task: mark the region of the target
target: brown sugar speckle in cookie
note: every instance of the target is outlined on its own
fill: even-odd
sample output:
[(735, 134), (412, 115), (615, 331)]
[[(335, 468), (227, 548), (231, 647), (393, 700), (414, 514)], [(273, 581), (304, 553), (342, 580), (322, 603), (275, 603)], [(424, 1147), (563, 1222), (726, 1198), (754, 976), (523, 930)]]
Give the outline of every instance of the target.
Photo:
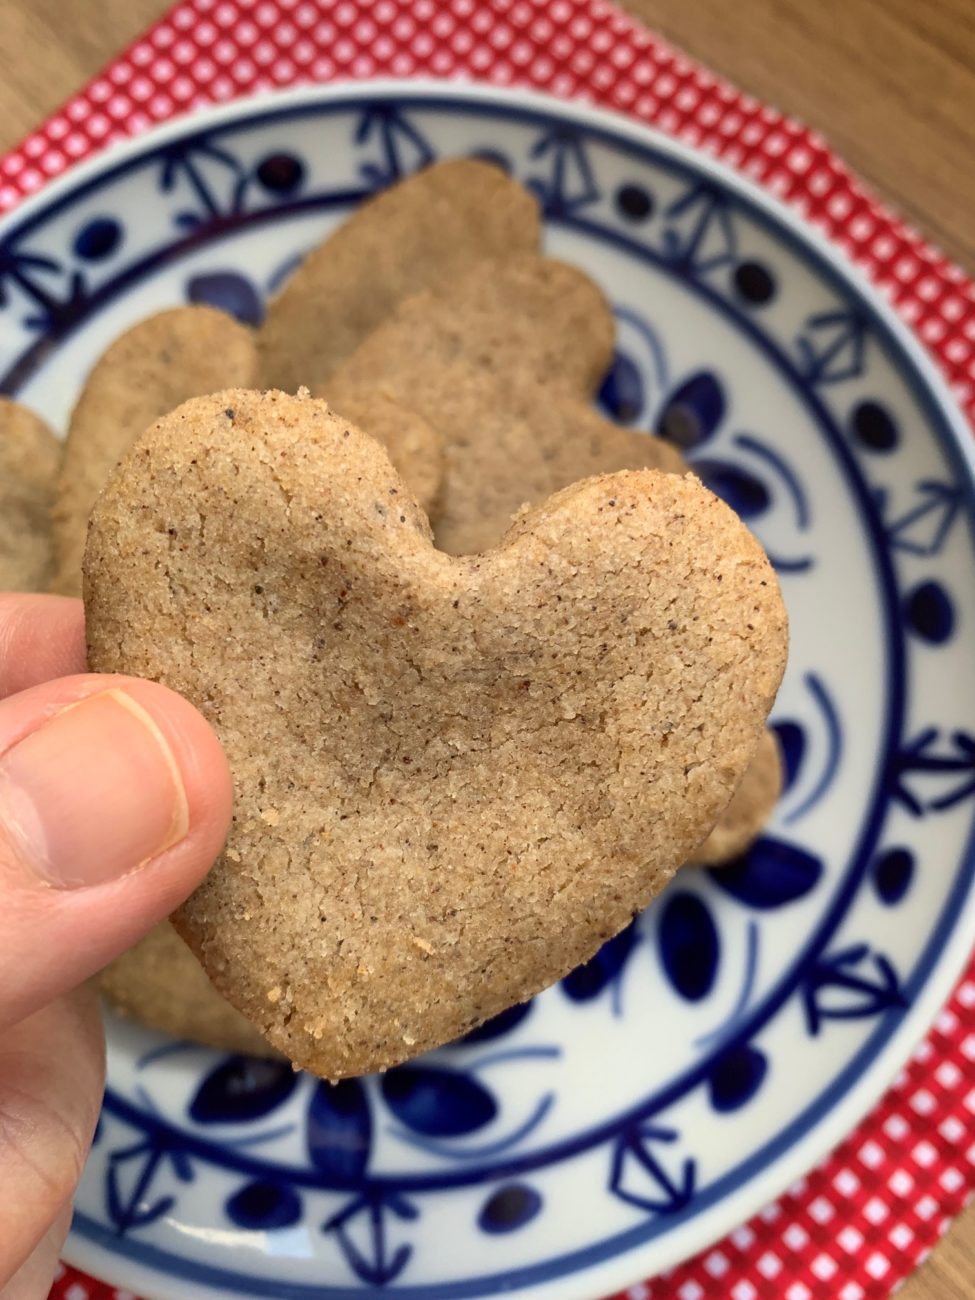
[[(783, 670), (787, 639), (785, 614), (772, 570), (757, 543), (730, 510), (693, 478), (641, 470), (578, 483), (519, 519), (500, 548), (482, 557), (458, 559), (433, 550), (425, 518), (377, 445), (314, 400), (237, 391), (190, 401), (152, 428), (125, 460), (96, 507), (85, 562), (91, 666), (164, 680), (203, 708), (225, 745), (235, 778), (236, 804), (228, 851), (176, 917), (218, 987), (292, 1060), (330, 1078), (380, 1069), (451, 1038), (552, 982), (590, 955), (647, 903), (712, 825), (750, 761)], [(281, 814), (277, 827), (259, 817), (270, 806)], [(395, 487), (399, 509), (379, 514)], [(228, 405), (237, 411), (234, 430), (221, 415)]]

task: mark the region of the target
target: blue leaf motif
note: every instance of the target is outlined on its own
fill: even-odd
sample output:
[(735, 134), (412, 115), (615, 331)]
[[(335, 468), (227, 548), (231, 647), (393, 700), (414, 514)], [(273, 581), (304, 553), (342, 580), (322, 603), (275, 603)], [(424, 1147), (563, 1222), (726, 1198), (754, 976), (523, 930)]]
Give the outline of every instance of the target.
[(264, 307), (258, 294), (248, 279), (239, 273), (228, 271), (218, 271), (192, 276), (187, 284), (187, 296), (190, 303), (209, 305), (226, 312), (244, 324), (256, 326), (261, 324), (264, 314)]
[(737, 260), (737, 234), (728, 198), (719, 188), (708, 182), (696, 183), (666, 209), (662, 245), (663, 254), (676, 268), (692, 276), (701, 276)]
[[(923, 816), (926, 811), (945, 811), (975, 795), (975, 737), (958, 729), (943, 737), (938, 728), (924, 729), (888, 761), (887, 786), (894, 799), (915, 817)], [(928, 784), (932, 777), (942, 792), (934, 798)]]
[(609, 416), (618, 423), (629, 424), (636, 420), (644, 409), (645, 395), (643, 378), (637, 365), (630, 356), (617, 350), (599, 390), (597, 400)]
[(571, 127), (557, 126), (532, 145), (531, 157), (535, 159), (547, 158), (549, 165), (548, 178), (535, 177), (527, 179), (527, 187), (538, 195), (546, 214), (563, 217), (598, 200), (600, 192), (582, 137)]
[[(174, 218), (176, 224), (184, 229), (193, 230), (210, 220), (238, 213), (241, 194), (241, 166), (238, 160), (226, 150), (209, 140), (203, 140), (189, 146), (177, 143), (166, 149), (160, 179), (163, 192), (172, 192), (178, 186), (191, 192), (199, 205), (197, 209), (180, 212)], [(224, 203), (220, 192), (228, 181), (237, 183), (231, 185), (232, 194), (228, 212), (224, 212)]]
[(865, 345), (868, 332), (867, 318), (858, 310), (841, 308), (818, 313), (809, 317), (796, 341), (796, 348), (799, 355), (799, 367), (804, 379), (811, 384), (824, 386), (858, 377), (863, 374)]
[(396, 1118), (412, 1131), (431, 1137), (457, 1137), (474, 1132), (490, 1123), (497, 1115), (497, 1105), (491, 1093), (473, 1078), (462, 1072), (432, 1066), (406, 1065), (389, 1071), (382, 1078), (381, 1089), (385, 1101)]
[(689, 1001), (699, 1001), (710, 993), (717, 973), (720, 956), (720, 940), (713, 918), (705, 902), (695, 894), (677, 890), (669, 893), (665, 898), (659, 921), (659, 952), (664, 971), (671, 985), (680, 996)]
[(801, 725), (790, 720), (772, 724), (772, 730), (777, 738), (783, 766), (783, 794), (789, 791), (795, 783), (801, 769), (805, 753), (805, 732)]
[(699, 371), (686, 380), (668, 399), (657, 421), (658, 430), (662, 436), (685, 450), (707, 442), (714, 434), (725, 413), (726, 401), (723, 387), (715, 375), (707, 371)]
[(915, 855), (906, 847), (895, 847), (885, 851), (874, 862), (872, 868), (872, 879), (880, 901), (890, 906), (896, 905), (903, 899), (909, 890), (915, 873)]
[(561, 985), (563, 991), (572, 1001), (583, 1002), (596, 998), (623, 969), (637, 941), (635, 927), (633, 922), (613, 938), (607, 941), (591, 959), (578, 967), (562, 980)]
[(380, 162), (367, 162), (360, 165), (360, 174), (371, 187), (378, 189), (430, 164), (435, 156), (430, 144), (393, 102), (378, 104), (366, 109), (355, 133), (354, 143), (360, 145), (376, 140), (380, 146), (382, 157)]
[(721, 867), (712, 869), (709, 874), (716, 884), (739, 901), (750, 907), (765, 910), (779, 907), (795, 901), (809, 893), (818, 884), (823, 872), (822, 861), (803, 849), (769, 837), (761, 837), (745, 855)]
[(270, 193), (277, 195), (291, 195), (300, 189), (305, 179), (306, 167), (299, 157), (282, 152), (278, 152), (265, 157), (256, 168), (255, 175), (262, 186)]
[(731, 1048), (721, 1054), (715, 1062), (709, 1076), (710, 1102), (716, 1111), (724, 1113), (737, 1110), (751, 1100), (760, 1088), (767, 1073), (768, 1062), (763, 1052), (750, 1045), (742, 1044)]
[(531, 1012), (534, 1004), (531, 1000), (512, 1006), (470, 1031), (460, 1039), (457, 1043), (472, 1044), (490, 1041), (512, 1032)]
[(242, 1123), (262, 1118), (281, 1105), (290, 1097), (297, 1084), (298, 1077), (288, 1063), (236, 1055), (225, 1059), (205, 1077), (189, 1106), (189, 1115), (198, 1123)]
[[(906, 512), (886, 522), (886, 532), (891, 548), (922, 557), (934, 557), (940, 553), (961, 511), (962, 505), (961, 489), (957, 485), (931, 480), (922, 480), (915, 485), (914, 503)], [(881, 492), (878, 501), (883, 515), (888, 517), (887, 492)]]
[(537, 1216), (542, 1206), (542, 1199), (539, 1193), (528, 1184), (510, 1183), (496, 1189), (482, 1207), (477, 1220), (479, 1228), (485, 1233), (500, 1234), (516, 1230), (524, 1226)]
[(372, 1118), (365, 1089), (360, 1079), (347, 1079), (333, 1085), (323, 1081), (318, 1083), (312, 1094), (306, 1122), (306, 1142), (310, 1158), (318, 1169), (343, 1182), (355, 1182), (364, 1175), (370, 1156), (372, 1137)]
[(738, 467), (716, 460), (705, 459), (693, 461), (693, 469), (709, 489), (722, 499), (744, 520), (751, 520), (763, 514), (771, 504), (771, 496), (765, 484), (754, 475)]
[[(14, 287), (32, 305), (33, 311), (22, 321), (27, 328), (48, 331), (63, 328), (78, 318), (89, 305), (85, 277), (78, 271), (68, 273), (60, 264), (46, 256), (17, 249), (5, 241), (0, 247), (0, 308), (9, 305)], [(55, 293), (51, 280), (56, 275), (61, 282), (62, 293)], [(63, 284), (65, 274), (68, 274), (68, 285)]]
[(951, 639), (956, 619), (953, 602), (943, 586), (931, 579), (918, 585), (905, 599), (904, 612), (906, 624), (920, 637), (933, 645), (941, 645)]
[(235, 1224), (246, 1229), (275, 1230), (291, 1226), (300, 1220), (302, 1212), (301, 1200), (294, 1190), (284, 1184), (267, 1180), (256, 1180), (247, 1184), (227, 1200), (225, 1208), (228, 1218)]

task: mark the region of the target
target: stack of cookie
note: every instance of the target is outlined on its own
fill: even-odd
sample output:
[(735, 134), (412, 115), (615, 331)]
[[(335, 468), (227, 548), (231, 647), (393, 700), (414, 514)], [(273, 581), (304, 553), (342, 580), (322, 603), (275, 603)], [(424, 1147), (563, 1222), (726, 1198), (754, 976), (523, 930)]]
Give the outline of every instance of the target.
[[(579, 270), (542, 256), (535, 199), (494, 167), (464, 159), (432, 167), (372, 200), (301, 264), (256, 334), (207, 307), (178, 308), (141, 323), (117, 341), (95, 367), (73, 413), (53, 498), (53, 562), (41, 523), (54, 480), (53, 440), (14, 405), (1, 410), (0, 454), (20, 457), (25, 518), (8, 587), (39, 586), (52, 564), (54, 589), (77, 594), (90, 515), (85, 585), (92, 667), (163, 679), (202, 707), (227, 747), (237, 791), (235, 821), (223, 858), (170, 925), (163, 926), (104, 973), (104, 992), (122, 1010), (171, 1033), (239, 1051), (276, 1052), (333, 1079), (388, 1066), (452, 1038), (559, 978), (629, 921), (685, 860), (715, 864), (738, 856), (760, 830), (779, 792), (779, 754), (764, 724), (785, 663), (786, 624), (777, 585), (759, 545), (662, 440), (615, 426), (596, 413), (592, 396), (613, 355), (613, 318), (601, 293)], [(16, 553), (0, 533), (0, 562)]]

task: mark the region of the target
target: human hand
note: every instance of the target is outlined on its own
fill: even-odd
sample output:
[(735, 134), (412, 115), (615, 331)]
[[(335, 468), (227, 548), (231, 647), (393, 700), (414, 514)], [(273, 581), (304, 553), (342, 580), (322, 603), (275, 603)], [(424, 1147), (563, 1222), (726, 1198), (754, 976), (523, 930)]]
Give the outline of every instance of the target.
[(0, 1294), (4, 1300), (44, 1300), (70, 1220), (71, 1199), (92, 1138), (103, 1087), (104, 1047), (95, 994), (84, 982), (166, 916), (197, 885), (222, 847), (228, 828), (232, 796), (230, 774), (216, 735), (192, 706), (164, 686), (132, 678), (86, 674), (82, 603), (58, 597), (0, 594), (0, 1226)]

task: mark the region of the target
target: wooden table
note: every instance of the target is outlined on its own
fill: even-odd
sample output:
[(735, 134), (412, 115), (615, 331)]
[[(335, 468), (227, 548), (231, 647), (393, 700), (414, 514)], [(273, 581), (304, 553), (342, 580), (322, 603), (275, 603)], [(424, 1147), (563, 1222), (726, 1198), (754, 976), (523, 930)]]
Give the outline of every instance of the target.
[[(624, 0), (633, 13), (729, 80), (820, 130), (840, 153), (881, 194), (970, 271), (975, 271), (975, 0), (701, 0)], [(0, 151), (13, 144), (169, 6), (167, 0), (0, 0)], [(898, 1295), (904, 1300), (968, 1300), (975, 1297), (975, 1205)]]

